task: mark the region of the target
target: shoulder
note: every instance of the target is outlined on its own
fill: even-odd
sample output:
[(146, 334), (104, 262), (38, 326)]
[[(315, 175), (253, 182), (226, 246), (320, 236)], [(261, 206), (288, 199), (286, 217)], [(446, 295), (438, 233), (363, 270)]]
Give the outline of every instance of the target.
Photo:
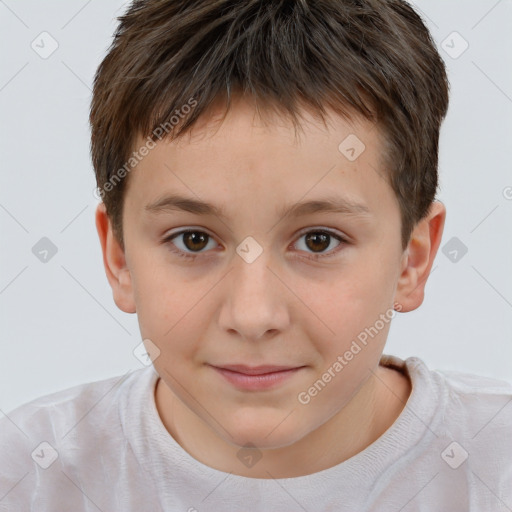
[(450, 417), (450, 423), (467, 436), (474, 447), (485, 446), (486, 450), (491, 450), (493, 445), (503, 454), (507, 453), (512, 467), (512, 444), (511, 440), (512, 428), (512, 384), (508, 381), (470, 373), (442, 370), (434, 371), (441, 378), (446, 390), (446, 418)]
[[(427, 374), (436, 392), (434, 395), (438, 401), (435, 418), (432, 424), (432, 430), (438, 437), (439, 444), (447, 444), (442, 454), (448, 453), (447, 457), (458, 451), (462, 460), (467, 458), (468, 466), (466, 470), (470, 473), (470, 478), (476, 478), (475, 473), (482, 478), (486, 477), (496, 482), (511, 478), (512, 474), (512, 383), (504, 380), (467, 372), (434, 369), (430, 370), (420, 361), (421, 370)], [(429, 380), (421, 378), (421, 383)]]
[(417, 357), (407, 358), (406, 363), (420, 388), (418, 391), (422, 392), (422, 386), (431, 388), (440, 408), (442, 408), (445, 422), (461, 430), (466, 429), (467, 433), (471, 432), (476, 433), (476, 429), (485, 426), (496, 433), (505, 432), (512, 427), (512, 383), (505, 380), (472, 373), (445, 369), (429, 369), (423, 361)]
[(100, 449), (102, 436), (116, 436), (116, 430), (120, 430), (118, 403), (119, 394), (123, 392), (123, 387), (140, 375), (141, 370), (135, 370), (119, 376), (82, 384), (39, 397), (14, 409), (0, 417), (0, 497), (7, 495), (12, 499), (30, 495), (40, 480), (42, 470), (46, 478), (49, 473), (58, 473), (62, 467), (76, 466), (84, 458), (94, 457), (94, 450)]
[[(475, 422), (479, 418), (491, 420), (501, 414), (501, 419), (512, 426), (512, 383), (504, 380), (466, 372), (443, 370), (432, 370), (432, 373), (438, 376), (447, 394), (447, 400), (451, 409), (455, 411), (464, 410), (473, 415)], [(495, 424), (498, 428), (502, 422), (496, 420)]]
[[(123, 375), (81, 384), (39, 397), (21, 405), (4, 415), (0, 420), (0, 426), (4, 434), (11, 431), (14, 435), (23, 433), (29, 436), (42, 434), (51, 436), (55, 438), (65, 434), (64, 429), (71, 421), (80, 419), (86, 414), (90, 413), (95, 407), (98, 412), (106, 408), (115, 401), (116, 391), (130, 376), (130, 371)], [(5, 435), (2, 435), (2, 445), (5, 445)], [(50, 426), (52, 432), (47, 432)]]
[(472, 373), (445, 369), (430, 369), (422, 359), (416, 357), (409, 357), (403, 362), (414, 385), (420, 387), (417, 391), (421, 393), (431, 391), (439, 401), (444, 397), (446, 403), (453, 411), (464, 410), (484, 415), (493, 410), (498, 405), (506, 409), (506, 414), (512, 419), (512, 407), (507, 407), (512, 400), (512, 383), (505, 380)]

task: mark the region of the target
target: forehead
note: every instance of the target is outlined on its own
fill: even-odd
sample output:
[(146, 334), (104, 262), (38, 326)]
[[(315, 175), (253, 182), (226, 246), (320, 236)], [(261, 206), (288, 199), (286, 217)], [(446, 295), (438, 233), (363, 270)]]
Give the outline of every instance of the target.
[[(290, 203), (327, 195), (334, 199), (334, 191), (348, 203), (369, 210), (394, 200), (394, 195), (387, 181), (382, 162), (382, 142), (380, 130), (374, 123), (357, 116), (347, 119), (328, 111), (326, 118), (327, 127), (318, 119), (304, 110), (298, 133), (288, 118), (276, 114), (261, 116), (250, 101), (235, 100), (224, 119), (225, 109), (216, 105), (178, 139), (161, 139), (140, 161), (130, 175), (126, 195), (133, 195), (138, 208), (155, 207), (169, 195), (193, 198), (218, 207), (215, 213), (229, 216), (230, 210), (243, 199), (243, 203), (261, 207), (271, 203)], [(135, 150), (145, 145), (145, 139), (139, 137), (135, 145)]]

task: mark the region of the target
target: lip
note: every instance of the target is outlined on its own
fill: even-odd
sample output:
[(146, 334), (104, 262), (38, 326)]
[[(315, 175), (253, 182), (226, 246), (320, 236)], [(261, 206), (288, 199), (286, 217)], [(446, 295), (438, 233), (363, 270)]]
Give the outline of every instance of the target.
[(300, 371), (304, 367), (276, 366), (267, 365), (263, 366), (252, 367), (244, 365), (224, 365), (221, 367), (210, 365), (231, 384), (241, 389), (256, 391), (274, 388), (282, 384)]
[(296, 369), (299, 367), (289, 366), (280, 366), (270, 365), (252, 366), (254, 367), (238, 364), (233, 365), (228, 365), (214, 366), (215, 368), (227, 370), (243, 374), (252, 376), (266, 374)]

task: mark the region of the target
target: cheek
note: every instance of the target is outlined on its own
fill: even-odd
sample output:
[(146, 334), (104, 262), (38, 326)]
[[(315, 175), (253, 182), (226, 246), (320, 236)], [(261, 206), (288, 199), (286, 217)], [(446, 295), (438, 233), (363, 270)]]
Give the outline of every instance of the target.
[[(323, 365), (328, 367), (335, 362), (338, 355), (342, 355), (349, 351), (347, 357), (351, 358), (350, 367), (354, 369), (365, 365), (365, 361), (375, 359), (385, 342), (392, 314), (393, 294), (392, 269), (385, 266), (385, 261), (376, 262), (371, 258), (359, 258), (355, 265), (347, 265), (346, 269), (340, 271), (337, 278), (321, 285), (313, 285), (308, 294), (308, 306), (317, 318), (307, 323), (310, 327), (314, 324), (316, 329), (309, 332), (310, 340), (317, 340), (317, 350), (323, 354)], [(381, 315), (385, 315), (385, 321), (381, 320)]]
[(168, 372), (183, 381), (190, 375), (190, 371), (200, 360), (200, 349), (212, 318), (212, 295), (208, 293), (212, 285), (200, 285), (196, 282), (186, 282), (182, 275), (169, 271), (168, 266), (160, 273), (157, 267), (146, 263), (137, 269), (134, 287), (136, 291), (137, 313), (140, 331), (143, 338), (149, 338), (159, 349), (159, 356), (153, 363), (158, 372)]
[(157, 340), (157, 344), (163, 344), (182, 335), (184, 330), (192, 316), (196, 319), (200, 316), (201, 305), (200, 301), (205, 292), (195, 285), (185, 283), (180, 275), (169, 271), (169, 267), (164, 265), (157, 265), (147, 259), (142, 258), (134, 267), (132, 274), (132, 281), (139, 325), (143, 336)]
[(310, 282), (310, 288), (305, 295), (312, 311), (317, 313), (334, 331), (342, 330), (342, 326), (359, 325), (372, 317), (387, 309), (389, 299), (392, 295), (392, 283), (390, 277), (390, 270), (384, 267), (383, 263), (376, 263), (368, 259), (358, 258), (358, 262), (340, 269), (338, 275), (333, 271), (331, 279), (322, 283)]

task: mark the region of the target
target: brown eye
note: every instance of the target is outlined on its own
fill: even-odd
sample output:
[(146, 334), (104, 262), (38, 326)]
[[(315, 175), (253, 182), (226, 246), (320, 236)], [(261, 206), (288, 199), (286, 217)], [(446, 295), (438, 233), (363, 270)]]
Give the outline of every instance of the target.
[(194, 258), (204, 252), (208, 252), (204, 249), (208, 248), (208, 243), (212, 241), (213, 245), (209, 248), (215, 247), (215, 243), (211, 236), (206, 233), (199, 230), (192, 230), (184, 230), (174, 234), (164, 239), (164, 242), (170, 246), (171, 250), (181, 256)]
[[(317, 259), (331, 256), (337, 254), (343, 245), (347, 245), (348, 243), (343, 237), (333, 232), (325, 230), (320, 230), (310, 230), (304, 233), (300, 237), (300, 239), (304, 239), (303, 248), (300, 247), (301, 243), (299, 241), (297, 244), (302, 251), (311, 254), (305, 258)], [(327, 249), (332, 245), (333, 240), (338, 243), (330, 250)]]
[(330, 241), (331, 235), (321, 232), (313, 232), (306, 235), (305, 244), (306, 242), (307, 247), (315, 252), (321, 252), (328, 248)]
[(197, 231), (189, 231), (182, 233), (183, 237), (183, 242), (187, 249), (194, 251), (199, 251), (205, 247), (207, 243), (209, 236), (205, 233)]

